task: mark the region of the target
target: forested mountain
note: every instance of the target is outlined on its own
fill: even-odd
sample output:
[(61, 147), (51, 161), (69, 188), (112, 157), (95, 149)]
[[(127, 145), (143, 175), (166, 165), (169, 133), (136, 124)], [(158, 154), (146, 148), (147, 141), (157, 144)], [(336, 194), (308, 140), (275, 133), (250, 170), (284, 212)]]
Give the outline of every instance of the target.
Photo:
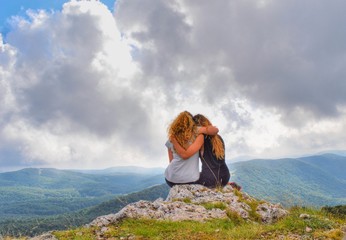
[[(44, 168), (28, 168), (13, 172), (0, 173), (0, 185), (3, 187), (7, 186), (10, 187), (18, 186), (25, 187), (34, 187), (48, 189), (61, 189), (72, 188), (77, 190), (84, 196), (96, 196), (103, 195), (106, 193), (122, 193), (130, 191), (146, 188), (140, 184), (143, 180), (154, 177), (154, 174), (140, 174), (136, 172), (128, 172), (124, 173), (120, 172), (106, 172), (101, 174), (85, 173), (68, 170), (63, 170)], [(163, 175), (158, 174), (157, 173), (159, 179)], [(163, 182), (162, 177), (161, 180)]]
[[(87, 223), (97, 216), (117, 211), (130, 202), (141, 200), (153, 200), (159, 197), (166, 197), (168, 190), (166, 184), (160, 185), (143, 190), (148, 187), (164, 183), (164, 177), (161, 169), (151, 169), (133, 168), (134, 172), (130, 172), (131, 168), (123, 167), (92, 171), (75, 171), (51, 169), (39, 169), (29, 168), (14, 172), (0, 173), (0, 224), (1, 234), (11, 233), (34, 234), (52, 229), (63, 229)], [(341, 204), (346, 204), (346, 157), (332, 154), (298, 158), (290, 158), (274, 160), (260, 159), (234, 163), (229, 165), (232, 174), (231, 181), (235, 181), (241, 185), (244, 191), (255, 197), (273, 202), (280, 202), (286, 206), (298, 205), (319, 206), (331, 206)]]
[(115, 197), (109, 200), (97, 205), (77, 211), (53, 216), (45, 217), (19, 218), (8, 220), (0, 219), (0, 236), (4, 236), (8, 235), (15, 236), (23, 235), (30, 236), (36, 235), (46, 231), (67, 229), (83, 225), (89, 223), (94, 219), (99, 216), (117, 212), (127, 204), (141, 200), (147, 200), (152, 201), (158, 198), (166, 198), (169, 188), (166, 184), (161, 184), (145, 189), (141, 191)]
[[(116, 195), (138, 191), (154, 185), (164, 183), (163, 168), (117, 167), (103, 170), (80, 172), (66, 170), (30, 168), (12, 172), (0, 173), (0, 214), (2, 219), (22, 217), (46, 216), (66, 213), (95, 205), (112, 198)], [(313, 205), (317, 206), (346, 204), (346, 157), (333, 154), (322, 155), (299, 158), (292, 158), (273, 160), (260, 159), (230, 164), (230, 170), (236, 173), (231, 179), (243, 186), (243, 190), (254, 196), (274, 202), (280, 202), (286, 205)]]
[(114, 172), (106, 174), (90, 174), (65, 170), (49, 169), (39, 169), (29, 168), (14, 172), (0, 173), (0, 215), (2, 219), (14, 218), (19, 217), (45, 216), (65, 213), (92, 206), (112, 198), (116, 195), (138, 191), (154, 185), (163, 183), (164, 179), (163, 175), (156, 175), (132, 173), (118, 173)]
[(230, 179), (237, 182), (243, 186), (243, 190), (256, 197), (274, 202), (280, 202), (285, 205), (302, 205), (317, 206), (346, 204), (346, 157), (332, 154), (324, 154), (324, 155), (296, 158), (272, 160), (259, 159), (242, 162), (237, 162), (229, 165), (231, 171), (234, 171), (234, 176)]
[(149, 168), (134, 166), (117, 166), (119, 167), (114, 167), (98, 170), (81, 170), (78, 172), (97, 174), (113, 174), (126, 173), (139, 174), (158, 175), (163, 174), (165, 170), (164, 168)]

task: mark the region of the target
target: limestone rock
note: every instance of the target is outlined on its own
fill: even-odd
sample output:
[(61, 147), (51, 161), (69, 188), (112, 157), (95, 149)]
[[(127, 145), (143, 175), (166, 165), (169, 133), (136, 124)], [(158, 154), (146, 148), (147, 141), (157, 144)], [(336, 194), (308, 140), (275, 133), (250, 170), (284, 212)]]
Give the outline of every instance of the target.
[(258, 206), (256, 211), (261, 217), (261, 219), (263, 223), (267, 223), (269, 224), (277, 221), (277, 220), (282, 218), (288, 214), (288, 211), (282, 208), (281, 205), (277, 204), (275, 204), (263, 203)]
[(191, 220), (203, 221), (204, 220), (216, 218), (227, 218), (226, 212), (219, 209), (215, 209), (207, 210), (203, 206), (194, 204), (189, 204), (181, 201), (167, 202), (163, 201), (159, 199), (153, 202), (147, 201), (141, 201), (134, 203), (128, 205), (121, 210), (117, 214), (113, 214), (99, 217), (89, 224), (91, 226), (106, 226), (111, 223), (115, 223), (125, 218), (131, 218), (136, 219), (143, 218), (147, 219), (168, 220), (174, 221)]
[(310, 217), (310, 215), (308, 214), (303, 214), (305, 213), (301, 214), (300, 214), (299, 218), (304, 219), (309, 219)]
[(45, 233), (41, 235), (33, 237), (34, 238), (29, 238), (29, 240), (57, 240), (57, 238), (49, 232), (47, 233)]
[[(250, 219), (249, 212), (253, 210), (248, 204), (258, 202), (247, 194), (240, 192), (235, 193), (230, 185), (220, 189), (210, 189), (200, 185), (177, 185), (171, 188), (166, 200), (158, 199), (153, 202), (147, 201), (140, 201), (127, 205), (117, 213), (99, 217), (86, 226), (94, 226), (105, 227), (112, 223), (116, 223), (125, 218), (132, 218), (137, 219), (141, 218), (150, 219), (178, 221), (187, 220), (203, 221), (216, 218), (227, 218), (227, 211), (232, 211), (236, 213), (244, 219)], [(289, 213), (278, 204), (263, 203), (257, 206), (256, 213), (260, 216), (263, 223), (271, 223), (287, 215)], [(205, 209), (204, 204), (215, 204), (217, 207), (217, 203), (225, 208), (218, 207)]]

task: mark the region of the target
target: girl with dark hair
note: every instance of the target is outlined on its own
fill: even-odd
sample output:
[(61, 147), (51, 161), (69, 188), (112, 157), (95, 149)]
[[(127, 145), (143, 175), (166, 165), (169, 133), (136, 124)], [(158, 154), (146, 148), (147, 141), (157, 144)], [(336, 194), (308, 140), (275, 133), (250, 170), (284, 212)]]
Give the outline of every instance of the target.
[[(199, 157), (201, 158), (202, 166), (202, 170), (199, 178), (195, 183), (203, 185), (212, 188), (225, 186), (228, 182), (230, 178), (230, 173), (228, 168), (225, 162), (225, 147), (224, 142), (220, 135), (204, 135), (204, 142), (202, 147), (200, 147), (195, 144), (190, 145), (186, 150), (174, 139), (171, 140), (177, 153), (184, 159), (189, 158), (193, 154), (200, 149)], [(212, 126), (211, 122), (204, 116), (200, 114), (196, 114), (193, 118), (198, 127), (206, 127), (206, 131), (208, 131), (208, 128)], [(238, 185), (236, 188), (240, 188)]]

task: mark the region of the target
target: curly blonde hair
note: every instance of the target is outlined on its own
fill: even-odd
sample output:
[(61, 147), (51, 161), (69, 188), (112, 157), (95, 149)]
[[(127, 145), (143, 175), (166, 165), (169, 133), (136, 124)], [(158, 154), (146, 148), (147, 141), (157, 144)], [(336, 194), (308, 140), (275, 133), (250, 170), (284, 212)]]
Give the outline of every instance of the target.
[(193, 118), (192, 114), (187, 111), (183, 111), (185, 112), (182, 112), (175, 118), (171, 124), (168, 129), (168, 136), (170, 140), (173, 136), (181, 146), (185, 149), (187, 149), (189, 145), (193, 142), (196, 136), (197, 131), (196, 130), (196, 125), (193, 119)]
[[(220, 136), (218, 135), (214, 135), (216, 136), (210, 136), (211, 138), (211, 140), (213, 152), (218, 160), (223, 160), (225, 157), (225, 151), (224, 144)], [(205, 127), (213, 125), (212, 124), (207, 117), (201, 114), (198, 114), (193, 117), (193, 118), (197, 125)]]

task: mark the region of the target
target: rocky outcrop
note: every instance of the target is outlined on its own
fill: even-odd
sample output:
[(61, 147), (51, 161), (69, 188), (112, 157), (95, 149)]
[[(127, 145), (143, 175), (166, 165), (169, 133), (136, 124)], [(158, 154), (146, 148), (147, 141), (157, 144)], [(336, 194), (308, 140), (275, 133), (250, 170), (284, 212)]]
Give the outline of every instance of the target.
[(50, 232), (46, 233), (45, 233), (41, 235), (33, 237), (34, 238), (29, 238), (29, 240), (59, 240)]
[(224, 218), (235, 215), (247, 221), (258, 221), (266, 224), (274, 222), (288, 214), (288, 212), (279, 204), (274, 204), (254, 199), (244, 192), (234, 191), (231, 186), (227, 186), (221, 189), (210, 189), (200, 185), (176, 185), (170, 191), (166, 200), (158, 199), (154, 202), (142, 201), (130, 204), (125, 207), (117, 213), (99, 217), (93, 221), (87, 226), (95, 226), (104, 227), (110, 224), (118, 222), (126, 218), (132, 218), (136, 219), (140, 218), (177, 221), (187, 220), (204, 221), (209, 219)]

